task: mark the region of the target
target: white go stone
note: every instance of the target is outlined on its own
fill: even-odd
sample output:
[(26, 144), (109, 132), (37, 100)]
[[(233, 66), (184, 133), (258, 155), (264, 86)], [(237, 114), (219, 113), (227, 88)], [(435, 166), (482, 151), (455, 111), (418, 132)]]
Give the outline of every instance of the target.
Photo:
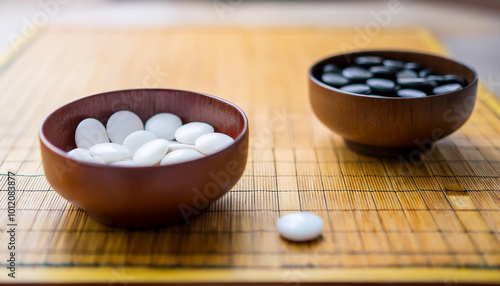
[(233, 143), (234, 139), (227, 135), (222, 133), (209, 133), (201, 136), (197, 139), (195, 143), (195, 147), (203, 154), (207, 156), (218, 152), (224, 149)]
[(310, 213), (304, 212), (295, 212), (283, 216), (278, 219), (277, 224), (277, 228), (280, 234), (285, 238), (289, 240), (298, 242), (309, 241), (314, 239), (318, 237), (321, 233), (323, 226), (323, 220), (318, 216)]
[(179, 116), (171, 113), (160, 113), (155, 115), (148, 119), (145, 125), (145, 130), (150, 132), (154, 134), (159, 138), (161, 138), (169, 140), (173, 140), (175, 137), (175, 133), (178, 128), (182, 126), (182, 121)]
[(115, 143), (101, 143), (93, 146), (89, 149), (90, 153), (93, 157), (98, 157), (102, 159), (106, 164), (127, 159), (130, 155), (130, 151), (126, 148), (119, 144)]
[(205, 157), (204, 155), (197, 151), (189, 149), (180, 149), (168, 153), (165, 157), (161, 160), (160, 165), (167, 165), (185, 162)]
[(134, 163), (138, 166), (152, 166), (156, 164), (161, 161), (166, 154), (169, 148), (169, 142), (164, 139), (156, 139), (142, 145), (135, 153), (133, 157)]
[(131, 160), (124, 160), (120, 161), (117, 161), (110, 164), (108, 165), (115, 166), (121, 166), (132, 167), (136, 167), (137, 165)]
[(152, 133), (148, 131), (143, 130), (139, 130), (132, 133), (125, 138), (122, 145), (129, 150), (132, 157), (139, 148), (146, 143), (156, 139), (158, 138)]
[(139, 116), (132, 112), (127, 110), (123, 110), (114, 113), (109, 119), (106, 126), (108, 135), (112, 143), (122, 144), (126, 137), (132, 133), (139, 130), (144, 130), (144, 126), (142, 121)]
[(101, 164), (105, 165), (107, 163), (104, 160), (99, 157), (91, 157), (84, 160), (84, 161), (92, 163)]
[(188, 149), (198, 151), (198, 149), (193, 145), (187, 144), (183, 144), (176, 141), (169, 141), (170, 145), (169, 146), (169, 152), (176, 151), (174, 150)]
[(80, 148), (85, 148), (87, 149), (96, 144), (109, 142), (109, 139), (106, 130), (104, 126), (101, 122), (96, 119), (92, 118), (87, 118), (80, 122), (77, 127), (75, 133), (75, 138), (76, 146)]
[(69, 157), (76, 160), (81, 160), (81, 158), (86, 158), (91, 157), (90, 151), (88, 149), (79, 147), (72, 150), (67, 153), (68, 157)]
[(175, 132), (175, 138), (178, 142), (186, 144), (195, 144), (196, 139), (205, 134), (214, 133), (214, 128), (210, 125), (206, 123), (200, 122), (192, 122), (184, 125), (178, 128)]
[(103, 160), (98, 157), (92, 157), (89, 150), (84, 148), (75, 148), (67, 153), (67, 156), (75, 160), (99, 164), (106, 164)]

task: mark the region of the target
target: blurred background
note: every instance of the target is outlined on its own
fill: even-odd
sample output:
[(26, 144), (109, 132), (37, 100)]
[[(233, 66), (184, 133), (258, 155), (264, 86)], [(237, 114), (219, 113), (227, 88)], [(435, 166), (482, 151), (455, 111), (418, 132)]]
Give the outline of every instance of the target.
[[(354, 32), (364, 28), (369, 21), (376, 20), (386, 29), (420, 26), (430, 28), (442, 41), (453, 56), (476, 67), (484, 82), (498, 94), (500, 90), (500, 1), (492, 0), (418, 1), (392, 0), (294, 1), (207, 0), (203, 1), (117, 0), (0, 0), (0, 54), (6, 54), (16, 44), (35, 37), (35, 32), (49, 26), (126, 27), (204, 26), (267, 26), (278, 27), (295, 26), (352, 28)], [(395, 4), (399, 4), (398, 13), (394, 13), (385, 18), (382, 11)], [(19, 35), (25, 37), (20, 40)]]

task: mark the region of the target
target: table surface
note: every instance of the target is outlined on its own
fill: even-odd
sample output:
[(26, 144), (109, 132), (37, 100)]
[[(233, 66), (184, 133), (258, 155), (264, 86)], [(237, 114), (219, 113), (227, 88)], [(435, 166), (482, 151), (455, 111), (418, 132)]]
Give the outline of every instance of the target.
[[(10, 56), (5, 56), (0, 75), (0, 211), (0, 253), (2, 266), (6, 266), (7, 247), (7, 172), (16, 173), (16, 233), (17, 279), (0, 276), (0, 282), (121, 283), (144, 282), (273, 282), (277, 283), (342, 282), (435, 282), (451, 284), (464, 283), (500, 283), (500, 102), (486, 87), (481, 85), (473, 116), (459, 131), (437, 143), (419, 164), (411, 165), (395, 159), (380, 159), (358, 155), (348, 150), (340, 137), (332, 133), (315, 118), (308, 103), (307, 70), (313, 62), (328, 55), (355, 48), (374, 48), (409, 49), (445, 54), (445, 50), (428, 30), (419, 28), (383, 31), (363, 40), (351, 29), (279, 28), (206, 28), (130, 29), (59, 28), (52, 27), (44, 30)], [(245, 174), (233, 189), (190, 224), (143, 231), (116, 229), (99, 224), (55, 193), (43, 176), (36, 132), (43, 118), (60, 105), (87, 95), (111, 90), (141, 87), (156, 87), (194, 90), (222, 97), (239, 105), (249, 117), (251, 139), (249, 159)], [(275, 230), (277, 217), (293, 211), (308, 211), (320, 215), (325, 223), (323, 235), (316, 241), (301, 244), (284, 241)]]

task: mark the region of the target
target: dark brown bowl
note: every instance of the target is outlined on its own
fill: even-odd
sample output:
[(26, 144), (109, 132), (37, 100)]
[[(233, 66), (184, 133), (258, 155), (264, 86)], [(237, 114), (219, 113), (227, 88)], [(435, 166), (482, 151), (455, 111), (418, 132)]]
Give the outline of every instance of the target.
[[(414, 151), (426, 151), (434, 141), (438, 140), (454, 132), (466, 122), (472, 112), (475, 103), (478, 78), (474, 69), (462, 63), (441, 56), (409, 51), (387, 51), (376, 50), (349, 53), (328, 57), (314, 64), (309, 71), (309, 92), (312, 108), (318, 118), (330, 129), (344, 138), (348, 147), (358, 152), (370, 155), (381, 156), (407, 155)], [(454, 74), (467, 79), (468, 85), (458, 91), (437, 95), (433, 95), (422, 98), (407, 98), (383, 97), (359, 95), (342, 91), (319, 81), (324, 64), (332, 63), (341, 67), (346, 66), (356, 57), (364, 55), (375, 55), (390, 59), (417, 62), (431, 69), (440, 74)]]
[[(189, 221), (232, 188), (243, 174), (246, 165), (248, 148), (248, 124), (246, 116), (242, 110), (230, 102), (208, 95), (188, 91), (164, 89), (139, 89), (115, 91), (89, 96), (64, 105), (53, 112), (44, 120), (39, 131), (39, 136), (43, 166), (46, 178), (56, 192), (75, 205), (87, 211), (90, 216), (103, 223), (121, 227), (151, 227)], [(136, 113), (144, 122), (153, 115), (162, 112), (170, 112), (179, 115), (184, 122), (201, 121), (214, 125), (215, 131), (227, 134), (236, 140), (233, 144), (218, 153), (192, 161), (173, 165), (145, 167), (122, 167), (80, 162), (67, 157), (66, 152), (76, 147), (74, 139), (75, 130), (81, 120), (90, 117), (96, 118), (105, 124), (110, 115), (119, 110), (130, 110)]]

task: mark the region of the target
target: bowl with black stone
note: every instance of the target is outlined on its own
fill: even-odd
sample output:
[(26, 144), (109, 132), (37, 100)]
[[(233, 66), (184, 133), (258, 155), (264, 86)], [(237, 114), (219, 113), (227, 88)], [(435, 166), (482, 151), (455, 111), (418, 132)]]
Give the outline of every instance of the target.
[(415, 155), (429, 150), (434, 142), (451, 134), (463, 125), (471, 115), (476, 98), (478, 78), (475, 70), (466, 64), (443, 56), (411, 51), (372, 50), (336, 55), (318, 61), (309, 69), (309, 93), (312, 109), (320, 121), (336, 133), (343, 137), (348, 147), (360, 153), (377, 156)]

